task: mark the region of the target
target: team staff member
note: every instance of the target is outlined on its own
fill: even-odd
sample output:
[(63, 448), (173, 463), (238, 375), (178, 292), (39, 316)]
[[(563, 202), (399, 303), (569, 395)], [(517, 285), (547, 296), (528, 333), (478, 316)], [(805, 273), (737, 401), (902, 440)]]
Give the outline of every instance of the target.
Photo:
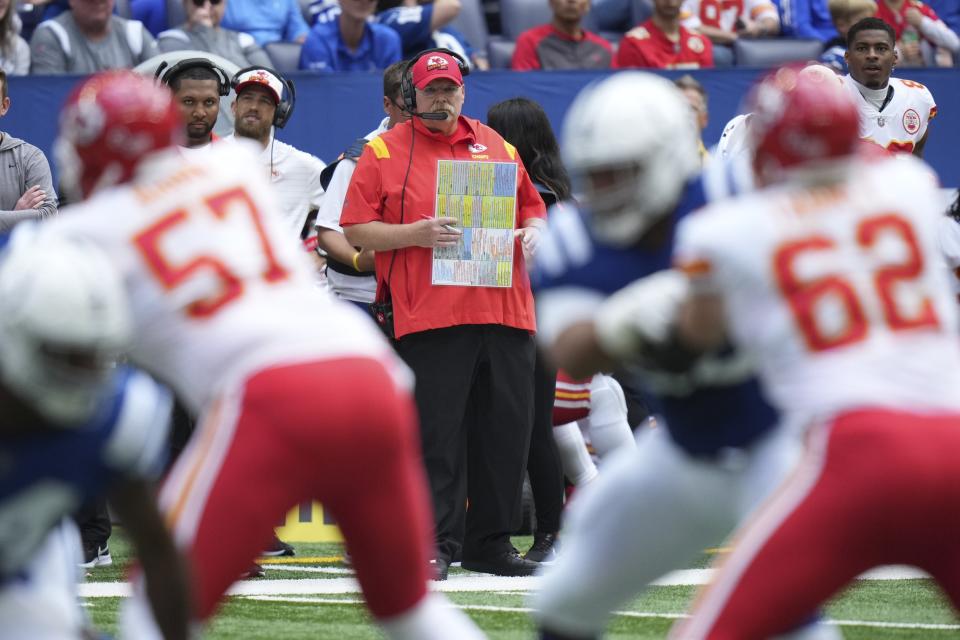
[[(444, 50), (427, 50), (411, 62), (404, 98), (415, 117), (372, 140), (361, 154), (347, 196), (340, 222), (351, 244), (375, 251), (379, 301), (391, 297), (397, 350), (417, 376), (416, 399), (421, 419), (421, 437), (435, 507), (438, 578), (445, 578), (447, 566), (461, 546), (457, 533), (466, 518), (461, 562), (466, 569), (506, 575), (530, 575), (539, 565), (520, 557), (508, 536), (518, 518), (522, 481), (532, 425), (535, 316), (525, 261), (534, 250), (546, 209), (513, 147), (487, 125), (461, 115), (465, 94), (459, 58)], [(460, 230), (450, 226), (456, 218), (433, 217), (438, 164), (440, 160), (473, 160), (515, 163), (517, 168), (516, 226), (511, 287), (431, 286), (433, 248), (456, 246), (463, 239)], [(471, 506), (465, 515), (464, 486)]]

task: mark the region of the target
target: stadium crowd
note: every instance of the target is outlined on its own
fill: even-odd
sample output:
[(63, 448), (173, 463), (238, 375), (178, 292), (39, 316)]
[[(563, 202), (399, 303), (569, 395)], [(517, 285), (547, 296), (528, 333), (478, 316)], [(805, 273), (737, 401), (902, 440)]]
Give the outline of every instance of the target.
[[(121, 626), (124, 638), (184, 638), (211, 617), (234, 580), (264, 574), (257, 557), (297, 553), (272, 533), (278, 518), (304, 500), (321, 500), (337, 519), (370, 612), (389, 638), (481, 638), (482, 632), (427, 584), (448, 579), (450, 566), (502, 576), (545, 575), (533, 604), (543, 640), (598, 638), (612, 609), (740, 526), (738, 550), (675, 637), (766, 637), (789, 631), (831, 637), (816, 612), (825, 599), (867, 567), (900, 560), (928, 570), (958, 607), (960, 566), (926, 511), (909, 501), (917, 490), (951, 501), (957, 473), (943, 458), (960, 436), (960, 405), (950, 392), (960, 380), (956, 295), (960, 288), (960, 195), (950, 215), (922, 157), (938, 107), (930, 90), (893, 69), (960, 63), (960, 0), (830, 0), (720, 3), (709, 0), (502, 0), (481, 5), (469, 0), (79, 0), (20, 3), (0, 0), (0, 118), (11, 108), (8, 75), (86, 75), (63, 107), (54, 151), (59, 185), (39, 149), (3, 131), (0, 145), (0, 303), (0, 462), (0, 522), (25, 522), (17, 544), (0, 547), (0, 612), (19, 618), (14, 637), (40, 637), (51, 619), (15, 609), (19, 597), (69, 602), (76, 590), (67, 567), (109, 565), (110, 504), (132, 535), (140, 560)], [(293, 71), (382, 73), (384, 117), (328, 164), (275, 136), (297, 113)], [(463, 115), (469, 74), (507, 67), (517, 70), (624, 69), (583, 89), (568, 113), (560, 143), (538, 102), (519, 98), (495, 104), (484, 122)], [(763, 78), (718, 141), (704, 140), (710, 96), (691, 75), (671, 81), (635, 69), (679, 69), (794, 61)], [(514, 548), (528, 474), (537, 514), (532, 548)], [(788, 560), (801, 538), (833, 568), (815, 573)], [(858, 483), (829, 472), (865, 447), (874, 447)], [(856, 504), (871, 507), (842, 537), (823, 522)], [(81, 638), (88, 621), (68, 606), (61, 637)], [(919, 350), (938, 373), (897, 365)], [(232, 133), (216, 135), (222, 100), (229, 100)], [(784, 595), (771, 578), (783, 569), (795, 590)], [(892, 534), (866, 544), (879, 517)], [(922, 478), (913, 454), (935, 462)], [(173, 404), (179, 417), (172, 435), (165, 425)], [(902, 434), (922, 430), (924, 448)], [(128, 71), (153, 60), (155, 72)]]

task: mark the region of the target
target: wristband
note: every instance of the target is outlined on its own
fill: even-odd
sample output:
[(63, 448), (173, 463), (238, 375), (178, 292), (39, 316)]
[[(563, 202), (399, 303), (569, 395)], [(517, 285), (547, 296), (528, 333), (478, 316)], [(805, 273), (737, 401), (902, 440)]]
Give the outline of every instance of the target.
[(358, 260), (360, 256), (360, 252), (359, 251), (354, 253), (354, 255), (352, 259), (352, 265), (354, 269), (358, 272), (362, 271), (361, 270), (358, 263)]

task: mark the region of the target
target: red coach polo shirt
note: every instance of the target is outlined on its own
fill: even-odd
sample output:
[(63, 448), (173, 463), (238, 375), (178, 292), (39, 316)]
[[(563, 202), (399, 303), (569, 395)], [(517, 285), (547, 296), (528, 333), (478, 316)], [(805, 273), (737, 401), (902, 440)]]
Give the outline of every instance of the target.
[[(516, 228), (526, 226), (530, 218), (545, 218), (545, 205), (532, 183), (515, 149), (493, 130), (476, 120), (460, 116), (456, 133), (446, 136), (430, 131), (417, 119), (397, 125), (368, 143), (360, 157), (347, 193), (340, 221), (342, 227), (376, 221), (397, 224), (401, 222), (401, 196), (405, 200), (403, 223), (433, 217), (437, 187), (437, 164), (439, 160), (481, 160), (517, 163)], [(469, 324), (499, 324), (533, 332), (536, 326), (532, 294), (519, 240), (514, 239), (512, 286), (508, 288), (431, 285), (433, 249), (420, 247), (410, 247), (393, 251), (378, 251), (375, 256), (379, 299), (388, 279), (394, 310), (395, 337), (426, 330)], [(391, 271), (391, 259), (396, 254)]]
[(614, 60), (614, 66), (618, 68), (628, 68), (633, 67), (671, 69), (680, 68), (706, 68), (713, 67), (712, 44), (706, 37), (692, 32), (680, 25), (679, 30), (679, 38), (677, 42), (670, 40), (651, 19), (628, 32), (621, 41), (618, 51)]

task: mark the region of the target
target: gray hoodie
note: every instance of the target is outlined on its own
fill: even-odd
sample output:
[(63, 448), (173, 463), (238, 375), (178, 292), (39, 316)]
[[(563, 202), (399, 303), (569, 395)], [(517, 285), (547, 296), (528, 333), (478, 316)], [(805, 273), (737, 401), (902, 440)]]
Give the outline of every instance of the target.
[[(46, 158), (40, 149), (6, 133), (0, 132), (0, 200), (0, 231), (7, 231), (21, 221), (29, 219), (41, 219), (57, 214), (58, 201), (53, 186), (50, 168)], [(17, 202), (27, 189), (37, 184), (47, 195), (38, 209), (14, 210)]]

